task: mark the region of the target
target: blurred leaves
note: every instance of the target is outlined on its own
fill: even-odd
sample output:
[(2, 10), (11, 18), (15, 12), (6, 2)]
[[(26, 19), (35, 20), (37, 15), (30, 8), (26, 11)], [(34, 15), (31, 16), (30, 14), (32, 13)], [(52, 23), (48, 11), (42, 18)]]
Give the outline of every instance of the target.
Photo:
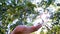
[(41, 3), (38, 4), (38, 6), (45, 8), (49, 7), (50, 5), (54, 3), (55, 0), (42, 0)]
[[(55, 14), (54, 14), (52, 19), (54, 19), (52, 20), (56, 23), (53, 24), (57, 25), (60, 24), (59, 19), (60, 21), (60, 10), (58, 9)], [(55, 20), (56, 21), (54, 21), (54, 20)]]
[[(21, 20), (21, 24), (22, 22), (26, 22), (27, 15), (26, 15), (28, 13), (28, 15), (32, 13), (32, 14), (36, 14), (36, 12), (34, 11), (34, 7), (36, 7), (37, 6), (28, 1), (25, 1), (25, 0), (10, 0), (8, 1), (8, 0), (0, 0), (1, 4), (0, 4), (0, 18), (2, 19), (0, 21), (2, 21), (2, 27), (5, 27), (5, 29), (2, 28), (0, 30), (1, 33), (0, 34), (6, 34), (4, 32), (6, 32), (6, 29), (9, 29), (7, 28), (8, 24), (11, 24), (15, 19), (20, 19)], [(13, 26), (13, 28), (10, 29), (13, 29), (14, 28), (14, 26), (16, 27), (18, 24), (17, 25), (16, 24)], [(2, 32), (3, 31), (3, 33)], [(24, 16), (23, 16), (24, 15)], [(21, 19), (20, 18), (21, 18)], [(20, 22), (19, 22), (20, 23)]]
[[(20, 21), (16, 22), (17, 23), (11, 26), (9, 27), (11, 27), (11, 31), (18, 25), (23, 25), (23, 24), (29, 25), (33, 25), (29, 23), (30, 24), (28, 24), (26, 18), (27, 20), (27, 16), (29, 16), (31, 14), (38, 14), (38, 13), (34, 11), (34, 7), (35, 7), (37, 6), (33, 4), (28, 0), (0, 0), (0, 21), (2, 21), (2, 25), (0, 27), (0, 34), (6, 34), (8, 27), (7, 29), (8, 24), (12, 24), (12, 22), (16, 19), (20, 19), (18, 20)], [(48, 1), (43, 0), (42, 1), (38, 6), (45, 8), (49, 7), (50, 5), (54, 3), (55, 0), (46, 0)], [(60, 16), (60, 10), (55, 13), (53, 19), (52, 17), (53, 21), (55, 20), (56, 23), (53, 25), (59, 24)], [(60, 27), (55, 27), (56, 29), (57, 30), (59, 30)], [(51, 28), (55, 30), (52, 31), (56, 30), (54, 28)], [(44, 6), (46, 7), (43, 7)], [(36, 17), (36, 16), (35, 15), (35, 17)], [(58, 22), (57, 23), (57, 21), (58, 21)], [(42, 31), (42, 33), (43, 33), (43, 32)]]

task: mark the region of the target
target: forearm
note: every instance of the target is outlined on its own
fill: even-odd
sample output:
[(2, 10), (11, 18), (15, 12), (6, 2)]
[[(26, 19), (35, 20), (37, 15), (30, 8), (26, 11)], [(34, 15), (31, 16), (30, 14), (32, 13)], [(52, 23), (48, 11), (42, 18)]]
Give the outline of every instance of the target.
[(36, 26), (32, 26), (32, 31), (34, 32), (38, 30), (38, 29), (42, 27), (42, 25), (40, 24)]

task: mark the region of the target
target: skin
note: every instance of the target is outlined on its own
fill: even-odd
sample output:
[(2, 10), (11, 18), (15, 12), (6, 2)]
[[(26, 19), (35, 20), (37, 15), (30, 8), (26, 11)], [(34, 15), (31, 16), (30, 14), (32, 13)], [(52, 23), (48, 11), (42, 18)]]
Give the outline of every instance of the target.
[(10, 33), (13, 34), (29, 34), (36, 31), (43, 26), (40, 24), (36, 25), (38, 26), (28, 26), (20, 25), (16, 26), (16, 28)]

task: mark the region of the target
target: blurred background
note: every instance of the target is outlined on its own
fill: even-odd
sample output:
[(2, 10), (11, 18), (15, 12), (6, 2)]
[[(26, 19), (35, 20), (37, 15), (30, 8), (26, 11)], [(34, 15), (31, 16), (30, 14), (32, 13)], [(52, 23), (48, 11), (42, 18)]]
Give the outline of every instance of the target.
[[(46, 25), (40, 28), (38, 31), (34, 32), (32, 34), (60, 34), (60, 0), (0, 0), (0, 34), (10, 34), (12, 31), (17, 25), (26, 25), (26, 26), (31, 26), (34, 25), (35, 23), (39, 21), (34, 22), (34, 20), (38, 19), (39, 17), (37, 16), (42, 15), (43, 19), (46, 20), (46, 19), (44, 19), (45, 15), (42, 15), (47, 10), (47, 17), (46, 18), (48, 18), (48, 22), (45, 24)], [(33, 22), (34, 22), (34, 23)]]

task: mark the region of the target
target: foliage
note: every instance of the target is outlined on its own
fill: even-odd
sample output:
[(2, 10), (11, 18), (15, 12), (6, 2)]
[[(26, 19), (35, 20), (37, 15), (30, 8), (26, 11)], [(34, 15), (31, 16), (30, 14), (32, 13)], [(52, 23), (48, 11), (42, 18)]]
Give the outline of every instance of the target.
[(53, 4), (55, 0), (42, 0), (41, 3), (38, 4), (39, 7), (42, 7), (46, 9), (48, 7), (52, 4)]
[(60, 9), (58, 9), (55, 14), (54, 14), (52, 19), (53, 19), (54, 24), (51, 25), (60, 25), (60, 21), (59, 23), (60, 17)]
[[(34, 11), (34, 7), (36, 7), (37, 6), (26, 0), (18, 0), (16, 1), (16, 0), (10, 0), (10, 2), (7, 0), (5, 2), (4, 0), (0, 0), (1, 2), (0, 2), (1, 4), (0, 4), (0, 21), (2, 21), (2, 25), (1, 25), (2, 27), (0, 27), (1, 29), (0, 29), (0, 34), (2, 34), (2, 33), (5, 34), (7, 31), (8, 27), (7, 27), (9, 24), (12, 24), (12, 23), (15, 19), (19, 19), (19, 21), (21, 21), (21, 24), (22, 22), (26, 22), (26, 19), (28, 15), (30, 15), (30, 14), (36, 14), (36, 12)], [(13, 28), (10, 28), (12, 29), (17, 26), (18, 24), (15, 24), (13, 27)], [(2, 27), (6, 27), (3, 29)], [(4, 1), (3, 3), (2, 1)], [(12, 27), (12, 26), (11, 26)], [(4, 32), (5, 32), (5, 33)]]
[[(31, 25), (33, 24), (28, 24), (26, 18), (27, 20), (27, 16), (29, 16), (31, 14), (38, 14), (38, 13), (34, 11), (34, 7), (36, 7), (36, 5), (32, 4), (29, 0), (0, 0), (0, 21), (2, 21), (2, 25), (0, 25), (0, 34), (7, 34), (5, 33), (9, 31), (7, 31), (8, 27), (6, 27), (10, 24), (12, 24), (12, 22), (16, 19), (20, 20), (17, 22), (15, 22), (17, 23), (10, 26), (11, 28), (11, 32), (17, 25), (21, 25), (19, 24), (23, 25), (23, 23), (26, 24)], [(56, 12), (53, 17), (52, 19), (54, 23), (53, 25), (52, 23), (53, 27), (52, 30), (48, 30), (49, 32), (47, 34), (51, 33), (55, 31), (59, 32), (60, 31), (60, 27), (59, 26), (60, 26), (59, 22), (60, 24), (59, 19), (60, 21), (60, 10), (56, 11)], [(48, 1), (42, 0), (40, 4), (38, 5), (39, 7), (43, 7), (45, 9), (50, 6), (50, 5), (54, 3), (55, 0), (46, 0)], [(57, 25), (59, 25), (58, 28)], [(55, 20), (55, 21), (54, 22), (54, 20)], [(55, 22), (56, 22), (56, 23), (55, 24)], [(55, 25), (56, 25), (57, 26), (55, 26)], [(42, 33), (43, 33), (43, 32), (42, 31)]]
[[(60, 8), (58, 8), (58, 10), (56, 9), (55, 13), (53, 14), (51, 20), (52, 18), (52, 29), (50, 30), (47, 28), (48, 31), (47, 34), (60, 34), (59, 31), (60, 33), (60, 28), (59, 30), (60, 26)], [(58, 6), (54, 5), (54, 4), (55, 0), (48, 0), (46, 1), (42, 0), (41, 4), (37, 5), (40, 7), (43, 7), (45, 9), (51, 5), (53, 5), (57, 8)]]

